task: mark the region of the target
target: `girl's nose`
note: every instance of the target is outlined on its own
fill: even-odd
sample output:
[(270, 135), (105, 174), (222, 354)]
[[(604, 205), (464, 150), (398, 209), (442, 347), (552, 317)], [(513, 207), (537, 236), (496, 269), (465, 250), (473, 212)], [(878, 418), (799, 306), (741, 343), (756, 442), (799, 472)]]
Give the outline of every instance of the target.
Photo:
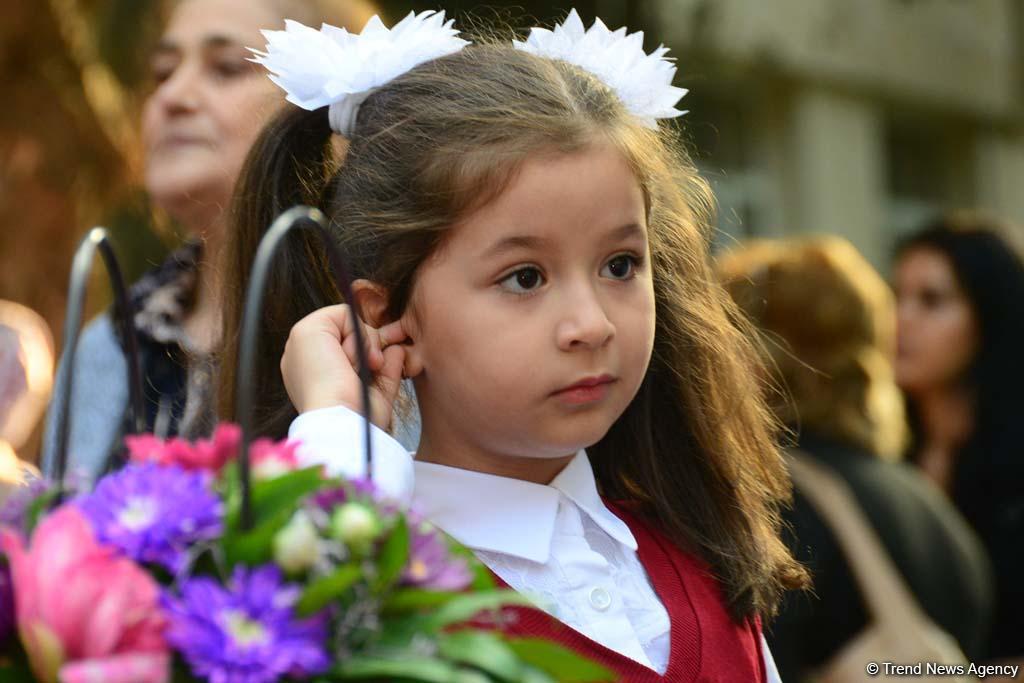
[(559, 324), (557, 333), (559, 349), (570, 350), (578, 347), (599, 348), (605, 345), (615, 335), (615, 327), (609, 318), (604, 304), (591, 286), (578, 286), (565, 302), (566, 311)]

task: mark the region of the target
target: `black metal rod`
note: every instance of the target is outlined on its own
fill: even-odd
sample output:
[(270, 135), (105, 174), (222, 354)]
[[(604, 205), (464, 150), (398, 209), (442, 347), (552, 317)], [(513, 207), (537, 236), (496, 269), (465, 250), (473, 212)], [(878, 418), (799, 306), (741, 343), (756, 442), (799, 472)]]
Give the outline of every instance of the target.
[(371, 376), (355, 299), (351, 288), (352, 280), (340, 251), (328, 232), (326, 216), (317, 209), (302, 205), (289, 208), (275, 220), (259, 244), (252, 268), (244, 304), (239, 343), (239, 356), (236, 387), (237, 417), (242, 432), (239, 465), (242, 492), (241, 511), (241, 524), (243, 529), (251, 529), (253, 523), (251, 505), (251, 477), (249, 453), (253, 429), (253, 388), (252, 383), (259, 340), (258, 328), (266, 285), (278, 248), (287, 235), (295, 228), (313, 228), (325, 246), (333, 275), (356, 320), (354, 326), (358, 359), (365, 432), (365, 461), (367, 477), (372, 478), (371, 411), (369, 388)]
[(112, 246), (108, 232), (102, 227), (95, 227), (84, 237), (75, 253), (70, 276), (63, 345), (64, 381), (60, 395), (56, 397), (58, 414), (56, 454), (57, 462), (54, 478), (60, 487), (55, 504), (61, 503), (68, 460), (68, 443), (70, 428), (70, 410), (74, 383), (77, 345), (81, 330), (85, 297), (96, 252), (100, 253), (105, 265), (114, 295), (114, 315), (121, 328), (128, 369), (129, 403), (134, 430), (137, 434), (145, 429), (141, 372), (137, 339), (134, 326), (134, 312), (120, 267)]

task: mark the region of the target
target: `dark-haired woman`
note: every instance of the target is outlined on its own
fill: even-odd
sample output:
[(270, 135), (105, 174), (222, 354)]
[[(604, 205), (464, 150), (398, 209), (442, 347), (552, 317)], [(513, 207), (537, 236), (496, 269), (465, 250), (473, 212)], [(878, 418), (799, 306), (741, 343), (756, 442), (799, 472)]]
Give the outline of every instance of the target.
[(940, 218), (903, 241), (897, 251), (895, 274), (899, 334), (897, 380), (906, 395), (914, 433), (911, 457), (950, 497), (980, 535), (991, 556), (997, 579), (997, 615), (988, 649), (989, 658), (1024, 658), (1024, 583), (1019, 579), (1024, 562), (1024, 314), (1024, 263), (1004, 236), (1005, 228), (979, 215), (959, 214)]

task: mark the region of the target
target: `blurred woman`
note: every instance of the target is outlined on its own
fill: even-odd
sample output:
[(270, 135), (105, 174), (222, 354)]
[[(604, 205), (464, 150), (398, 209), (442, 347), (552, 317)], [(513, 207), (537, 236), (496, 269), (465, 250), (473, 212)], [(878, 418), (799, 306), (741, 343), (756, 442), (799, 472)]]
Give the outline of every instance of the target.
[[(274, 86), (250, 59), (248, 48), (265, 45), (260, 29), (281, 28), (286, 17), (314, 25), (323, 21), (359, 31), (375, 10), (366, 0), (182, 0), (169, 4), (169, 19), (150, 61), (154, 87), (145, 104), (142, 121), (145, 156), (145, 185), (154, 203), (182, 227), (191, 240), (130, 288), (136, 314), (134, 322), (140, 343), (147, 428), (161, 435), (203, 436), (211, 431), (215, 418), (215, 364), (213, 352), (220, 339), (221, 297), (218, 264), (234, 185), (245, 158), (261, 127), (281, 105)], [(70, 465), (95, 476), (123, 434), (128, 400), (126, 360), (111, 314), (104, 314), (90, 324), (82, 334), (76, 357), (69, 444)], [(52, 472), (58, 416), (50, 413), (43, 453), (44, 468)], [(65, 375), (60, 370), (57, 396)]]
[(38, 470), (18, 454), (24, 454), (26, 446), (44, 412), (52, 388), (54, 359), (52, 337), (46, 321), (32, 309), (10, 301), (0, 300), (0, 505), (10, 491), (38, 477)]
[[(770, 383), (780, 387), (773, 405), (777, 415), (797, 436), (799, 449), (840, 477), (852, 493), (922, 609), (973, 658), (981, 654), (990, 611), (990, 572), (979, 542), (948, 501), (909, 466), (896, 462), (906, 438), (903, 408), (891, 363), (895, 334), (893, 298), (884, 281), (846, 240), (825, 237), (799, 242), (759, 242), (739, 249), (721, 258), (719, 270), (728, 291), (763, 334), (763, 350), (775, 374)], [(869, 624), (861, 593), (834, 533), (816, 511), (806, 493), (797, 488), (793, 509), (786, 514), (787, 540), (796, 557), (811, 570), (814, 587), (811, 594), (789, 594), (769, 632), (769, 641), (784, 681), (797, 682), (824, 665)]]
[(1018, 577), (1024, 562), (1024, 316), (1020, 310), (1024, 295), (1024, 265), (1015, 249), (1001, 236), (1007, 228), (978, 215), (958, 214), (941, 218), (905, 240), (897, 250), (894, 278), (898, 307), (899, 340), (896, 367), (898, 383), (906, 394), (913, 433), (909, 457), (948, 494), (981, 537), (992, 559), (997, 579), (997, 612), (988, 654), (992, 658), (1024, 657), (1024, 585)]

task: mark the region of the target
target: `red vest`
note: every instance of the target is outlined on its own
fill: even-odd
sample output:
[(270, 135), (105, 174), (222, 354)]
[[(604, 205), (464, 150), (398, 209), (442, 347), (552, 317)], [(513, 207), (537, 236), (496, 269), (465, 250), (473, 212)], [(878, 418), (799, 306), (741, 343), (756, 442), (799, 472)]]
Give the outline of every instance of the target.
[[(669, 615), (671, 623), (671, 645), (668, 666), (664, 676), (588, 638), (538, 609), (518, 607), (504, 611), (511, 616), (501, 628), (503, 632), (516, 636), (542, 637), (567, 647), (617, 673), (622, 683), (646, 683), (660, 681), (679, 683), (765, 683), (767, 679), (763, 657), (759, 622), (753, 620), (738, 625), (729, 615), (719, 586), (703, 561), (680, 550), (659, 532), (622, 507), (606, 501), (607, 506), (628, 525), (638, 544), (638, 556)], [(506, 584), (496, 577), (502, 587)]]

